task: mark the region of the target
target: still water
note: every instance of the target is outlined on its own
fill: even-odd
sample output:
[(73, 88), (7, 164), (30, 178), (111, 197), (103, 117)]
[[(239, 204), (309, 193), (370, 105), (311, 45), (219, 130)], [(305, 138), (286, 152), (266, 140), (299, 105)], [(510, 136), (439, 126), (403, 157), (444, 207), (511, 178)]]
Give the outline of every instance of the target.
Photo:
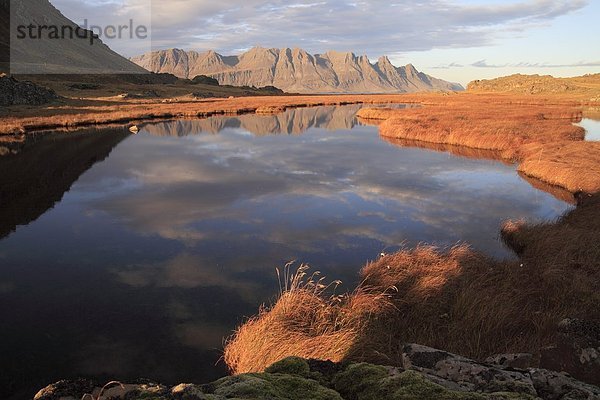
[(145, 377), (167, 383), (211, 381), (227, 372), (219, 360), (223, 339), (247, 316), (254, 314), (261, 303), (270, 301), (278, 290), (275, 269), (291, 260), (306, 263), (351, 287), (361, 266), (379, 254), (423, 242), (449, 246), (464, 240), (483, 252), (498, 257), (511, 257), (498, 238), (498, 225), (505, 219), (553, 220), (571, 206), (531, 186), (516, 173), (514, 166), (477, 158), (477, 151), (462, 156), (385, 141), (378, 135), (377, 127), (360, 125), (354, 116), (359, 106), (300, 108), (275, 116), (216, 117), (203, 120), (163, 122), (146, 126), (135, 136), (121, 129), (44, 136), (0, 159), (1, 190), (0, 261), (0, 398), (28, 398), (34, 390), (58, 379), (79, 376), (123, 379)]
[(582, 127), (586, 130), (585, 139), (587, 141), (600, 141), (600, 120), (597, 120), (588, 118), (584, 118), (578, 125)]

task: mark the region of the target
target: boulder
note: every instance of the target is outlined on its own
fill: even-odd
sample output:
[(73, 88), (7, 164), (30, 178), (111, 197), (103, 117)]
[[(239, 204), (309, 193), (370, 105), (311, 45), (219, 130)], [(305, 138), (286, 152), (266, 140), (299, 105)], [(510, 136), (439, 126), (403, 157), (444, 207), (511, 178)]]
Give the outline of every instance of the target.
[(198, 75), (191, 80), (193, 84), (201, 84), (215, 86), (219, 86), (219, 82), (217, 79), (209, 77), (205, 75)]
[(559, 325), (557, 343), (555, 346), (543, 349), (541, 353), (540, 367), (547, 369), (566, 372), (578, 379), (587, 382), (591, 384), (600, 385), (600, 321), (587, 321), (575, 319), (565, 319)]
[(525, 369), (533, 366), (533, 355), (529, 353), (517, 353), (513, 354), (499, 354), (494, 356), (488, 357), (485, 361), (485, 363), (499, 366), (505, 368)]
[(408, 344), (403, 347), (402, 359), (404, 368), (418, 371), (430, 376), (436, 377), (436, 383), (449, 388), (458, 388), (463, 391), (476, 392), (512, 392), (535, 396), (537, 393), (530, 376), (524, 372), (503, 369), (499, 366), (492, 366), (481, 363), (447, 352), (415, 344)]

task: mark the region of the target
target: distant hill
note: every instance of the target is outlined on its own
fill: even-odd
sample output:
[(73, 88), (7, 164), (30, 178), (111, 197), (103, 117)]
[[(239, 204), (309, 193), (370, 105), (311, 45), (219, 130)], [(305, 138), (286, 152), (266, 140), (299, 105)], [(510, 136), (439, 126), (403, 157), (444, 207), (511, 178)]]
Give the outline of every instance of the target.
[(150, 71), (171, 73), (182, 78), (193, 78), (198, 75), (205, 75), (216, 79), (222, 84), (240, 86), (275, 86), (287, 92), (308, 93), (397, 93), (427, 91), (449, 91), (464, 90), (461, 85), (441, 80), (420, 72), (411, 64), (401, 67), (395, 67), (387, 57), (382, 57), (373, 65), (366, 56), (357, 56), (353, 53), (347, 53), (331, 51), (323, 54), (312, 55), (301, 49), (285, 48), (281, 49), (256, 47), (238, 56), (224, 56), (213, 51), (203, 53), (173, 49), (157, 51), (132, 58), (131, 61)]
[(505, 92), (531, 94), (568, 93), (574, 94), (579, 93), (600, 94), (600, 74), (595, 74), (569, 78), (556, 78), (549, 75), (528, 75), (517, 74), (488, 80), (477, 80), (469, 83), (467, 89), (469, 92)]
[[(58, 73), (63, 74), (86, 73), (90, 74), (123, 73), (143, 73), (147, 71), (113, 51), (97, 38), (91, 46), (89, 39), (82, 39), (75, 37), (71, 39), (52, 40), (47, 38), (43, 40), (15, 40), (12, 46), (12, 55), (13, 67), (17, 60), (20, 68), (24, 68), (30, 73)], [(57, 27), (69, 26), (74, 29), (78, 26), (66, 17), (47, 0), (36, 0), (18, 1), (0, 0), (0, 50), (3, 55), (0, 59), (2, 69), (6, 71), (7, 51), (10, 35), (10, 15), (16, 16), (16, 25), (59, 26)], [(10, 6), (17, 9), (10, 10)]]

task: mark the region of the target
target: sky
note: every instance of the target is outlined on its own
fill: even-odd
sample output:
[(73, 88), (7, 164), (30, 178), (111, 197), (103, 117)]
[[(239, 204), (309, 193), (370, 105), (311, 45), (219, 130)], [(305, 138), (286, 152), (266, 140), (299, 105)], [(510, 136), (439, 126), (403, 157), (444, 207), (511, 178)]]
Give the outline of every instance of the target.
[[(413, 63), (419, 70), (440, 78), (465, 84), (474, 79), (484, 79), (516, 73), (562, 76), (573, 76), (600, 72), (600, 0), (412, 0), (408, 1), (378, 0), (242, 0), (50, 0), (67, 17), (80, 24), (86, 17), (90, 23), (119, 25), (132, 18), (139, 24), (151, 25), (152, 49), (182, 48), (188, 50), (214, 50), (225, 55), (237, 54), (255, 46), (270, 47), (300, 47), (311, 53), (320, 53), (330, 50), (351, 51), (359, 55), (367, 54), (374, 63), (380, 55), (387, 55), (396, 66)], [(111, 48), (129, 58), (147, 49), (129, 40), (106, 40)]]

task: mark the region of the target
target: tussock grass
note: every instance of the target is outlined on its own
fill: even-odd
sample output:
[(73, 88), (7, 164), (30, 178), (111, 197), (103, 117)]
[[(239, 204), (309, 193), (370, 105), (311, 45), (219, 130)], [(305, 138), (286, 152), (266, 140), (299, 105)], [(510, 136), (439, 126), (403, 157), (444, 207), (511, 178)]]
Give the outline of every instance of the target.
[(243, 324), (226, 344), (224, 360), (233, 372), (240, 373), (259, 371), (288, 356), (293, 356), (340, 361), (347, 357), (349, 351), (362, 334), (371, 315), (378, 315), (391, 306), (384, 293), (376, 293), (359, 288), (351, 294), (341, 295), (327, 295), (331, 286), (324, 285), (322, 279), (315, 279), (316, 275), (307, 276), (307, 266), (301, 266), (294, 274), (289, 274), (290, 264), (285, 269), (280, 296), (274, 306), (261, 309), (258, 315)]
[(387, 255), (367, 264), (361, 271), (362, 282), (354, 292), (332, 300), (310, 286), (297, 285), (291, 290), (284, 291), (273, 307), (262, 309), (258, 315), (239, 328), (226, 347), (225, 360), (234, 373), (261, 371), (274, 361), (292, 355), (309, 358), (379, 362), (389, 364), (400, 363), (402, 343), (413, 342), (444, 349), (478, 359), (502, 352), (534, 352), (554, 342), (557, 324), (564, 318), (599, 319), (600, 313), (600, 194), (583, 199), (577, 208), (556, 222), (531, 226), (522, 221), (508, 221), (502, 228), (502, 237), (520, 256), (519, 260), (508, 261), (493, 260), (462, 245), (446, 250), (424, 245)]
[(397, 141), (429, 143), (433, 145), (468, 148), (496, 152), (499, 158), (512, 162), (518, 162), (520, 173), (573, 192), (582, 191), (592, 193), (600, 191), (600, 147), (599, 143), (585, 142), (585, 130), (573, 123), (581, 120), (583, 110), (569, 101), (563, 104), (525, 103), (510, 101), (511, 97), (498, 96), (495, 103), (490, 98), (473, 96), (454, 96), (453, 101), (443, 105), (435, 104), (422, 108), (411, 109), (367, 108), (360, 111), (358, 115), (367, 121), (378, 121), (380, 133), (383, 137)]
[(594, 193), (600, 190), (600, 142), (570, 141), (547, 143), (543, 145), (537, 144), (525, 146), (521, 149), (522, 154), (518, 170), (527, 175), (544, 181), (552, 185), (560, 186), (574, 193), (581, 191), (589, 193)]

